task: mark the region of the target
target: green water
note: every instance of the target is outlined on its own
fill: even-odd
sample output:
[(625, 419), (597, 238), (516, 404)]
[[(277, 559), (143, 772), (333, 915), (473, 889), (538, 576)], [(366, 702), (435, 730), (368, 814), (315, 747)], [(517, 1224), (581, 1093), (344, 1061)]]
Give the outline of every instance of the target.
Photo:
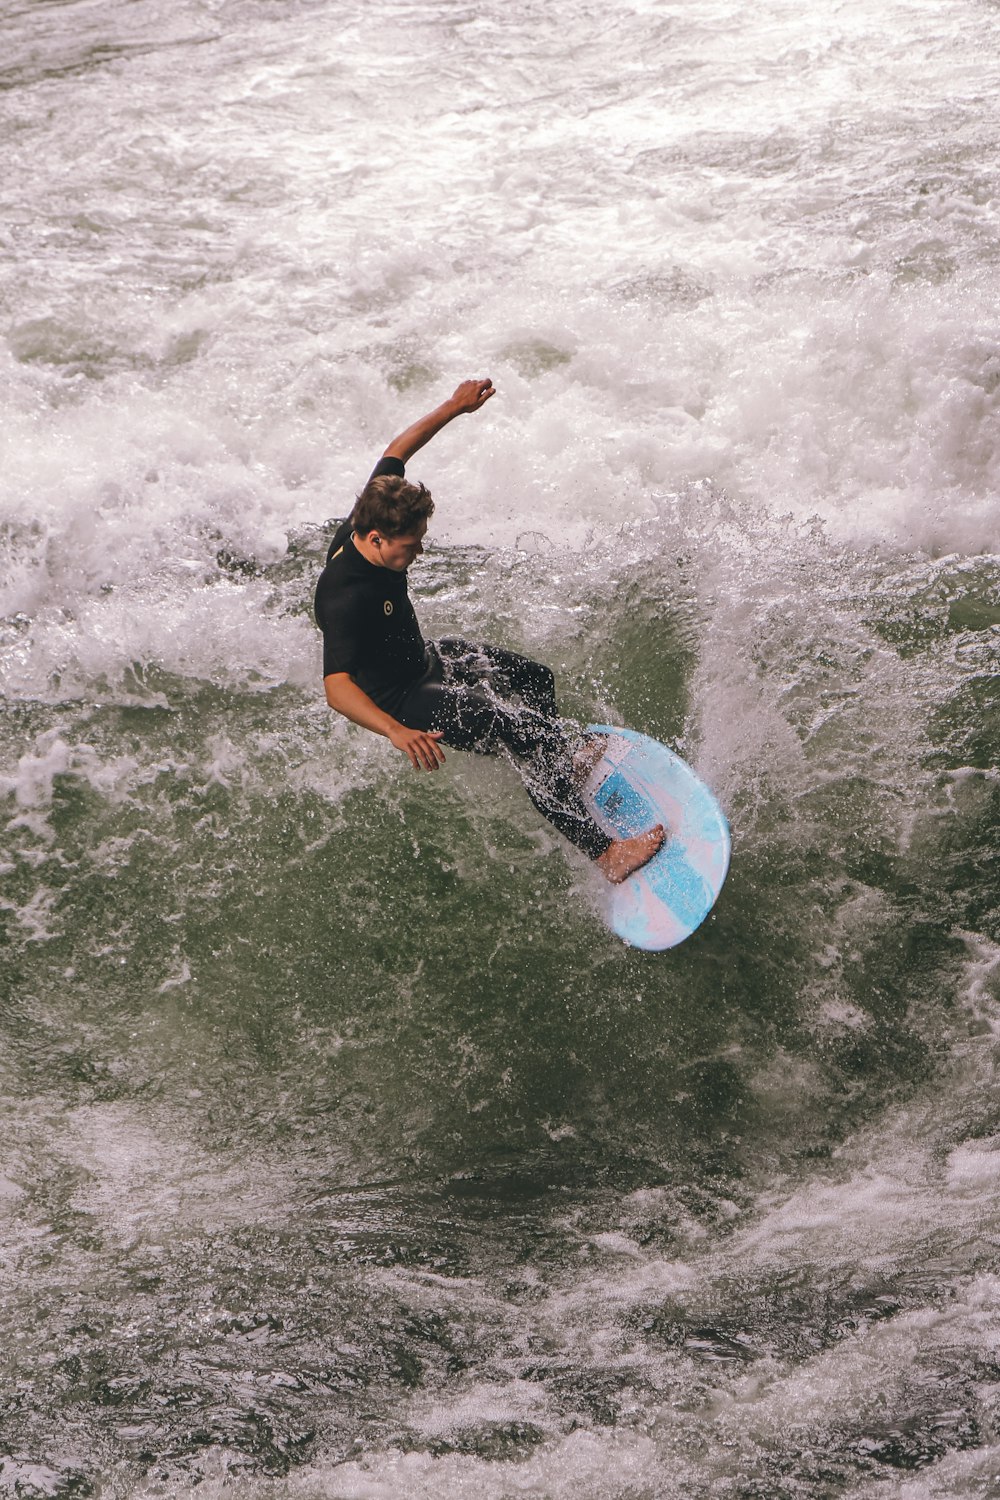
[[(786, 1373), (910, 1308), (932, 1309), (995, 1258), (992, 1217), (972, 1236), (942, 1213), (871, 1263), (863, 1249), (794, 1270), (775, 1251), (738, 1250), (751, 1226), (807, 1184), (842, 1182), (880, 1120), (897, 1122), (867, 1170), (895, 1172), (900, 1112), (935, 1153), (994, 1134), (1000, 1113), (981, 1072), (991, 1026), (961, 1001), (971, 935), (997, 940), (995, 735), (989, 733), (996, 569), (930, 570), (837, 553), (814, 546), (807, 602), (757, 576), (744, 595), (743, 625), (797, 611), (787, 630), (719, 642), (709, 605), (667, 585), (666, 558), (629, 565), (610, 606), (583, 562), (563, 558), (562, 597), (575, 628), (554, 640), (568, 711), (608, 709), (699, 754), (704, 674), (741, 672), (783, 703), (784, 740), (766, 710), (729, 734), (733, 869), (715, 914), (680, 950), (657, 956), (627, 950), (604, 927), (592, 874), (539, 820), (507, 767), (456, 755), (437, 777), (407, 775), (380, 746), (293, 687), (235, 689), (148, 672), (87, 702), (13, 706), (4, 721), (6, 764), (17, 771), (5, 880), (4, 1119), (8, 1253), (5, 1435), (12, 1454), (44, 1453), (52, 1494), (127, 1489), (143, 1475), (182, 1488), (202, 1475), (284, 1475), (302, 1464), (392, 1450), (520, 1462), (573, 1429), (654, 1431), (664, 1399), (694, 1411), (756, 1361)], [(938, 1419), (940, 1379), (913, 1374), (921, 1417), (867, 1426), (859, 1410), (811, 1461), (790, 1446), (744, 1450), (745, 1493), (832, 1494), (850, 1478), (916, 1467), (983, 1439), (982, 1351), (955, 1352), (947, 1418)], [(433, 558), (429, 610), (439, 630), (478, 597), (477, 631), (520, 645), (510, 600), (540, 562), (445, 552)], [(528, 1383), (526, 1410), (422, 1420), (429, 1400)], [(616, 1269), (682, 1261), (705, 1271), (667, 1296), (651, 1285), (616, 1294)], [(313, 555), (272, 574), (273, 609), (299, 611)], [(583, 1279), (600, 1338), (557, 1309)]]

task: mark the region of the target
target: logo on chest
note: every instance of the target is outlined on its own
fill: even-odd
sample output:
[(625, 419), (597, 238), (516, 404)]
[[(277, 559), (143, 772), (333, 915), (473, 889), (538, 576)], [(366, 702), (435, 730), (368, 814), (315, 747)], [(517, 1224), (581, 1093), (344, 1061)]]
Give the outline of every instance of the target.
[(385, 599), (383, 606), (384, 614), (388, 617), (392, 615), (394, 606), (391, 600)]

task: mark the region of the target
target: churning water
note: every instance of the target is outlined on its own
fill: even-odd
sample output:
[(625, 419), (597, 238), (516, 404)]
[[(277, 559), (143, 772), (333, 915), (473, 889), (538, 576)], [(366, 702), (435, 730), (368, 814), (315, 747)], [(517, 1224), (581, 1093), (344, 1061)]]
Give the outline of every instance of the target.
[[(1000, 705), (997, 505), (1000, 9), (988, 0), (248, 0), (8, 0), (0, 28), (0, 357), (5, 398), (0, 477), (4, 991), (0, 1039), (0, 1491), (31, 1497), (236, 1492), (247, 1500), (814, 1500), (843, 1495), (901, 1500), (1000, 1494)], [(333, 719), (323, 703), (311, 595), (329, 534), (389, 438), (472, 374), (495, 379), (496, 400), (445, 430), (411, 467), (435, 492), (434, 546), (412, 574), (425, 632), (488, 637), (551, 662), (569, 715), (612, 717), (678, 743), (722, 796), (735, 830), (732, 875), (714, 916), (687, 945), (658, 957), (626, 950), (601, 925), (593, 872), (542, 825), (508, 768), (454, 754), (438, 777), (418, 777), (386, 743)]]

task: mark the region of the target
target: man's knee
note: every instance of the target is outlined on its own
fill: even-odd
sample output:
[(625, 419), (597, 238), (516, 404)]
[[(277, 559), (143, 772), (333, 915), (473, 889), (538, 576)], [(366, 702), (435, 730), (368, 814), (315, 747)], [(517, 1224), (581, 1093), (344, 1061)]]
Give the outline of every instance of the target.
[(555, 712), (555, 679), (552, 670), (544, 664), (527, 658), (520, 658), (518, 671), (515, 680), (515, 688), (527, 701), (547, 714)]
[(536, 662), (532, 664), (538, 675), (538, 681), (545, 694), (554, 698), (555, 692), (555, 677), (551, 669), (546, 665)]
[(494, 754), (503, 738), (500, 728), (497, 706), (488, 696), (478, 689), (448, 685), (443, 688), (435, 706), (435, 727), (443, 732), (445, 742), (454, 748), (485, 754)]

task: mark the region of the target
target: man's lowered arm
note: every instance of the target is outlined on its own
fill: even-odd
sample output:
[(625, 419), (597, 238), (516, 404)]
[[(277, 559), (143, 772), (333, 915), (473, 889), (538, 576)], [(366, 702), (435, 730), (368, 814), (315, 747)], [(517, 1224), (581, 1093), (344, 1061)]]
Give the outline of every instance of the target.
[(328, 674), (324, 679), (324, 688), (327, 701), (330, 707), (358, 725), (388, 738), (392, 744), (406, 754), (416, 769), (436, 770), (439, 764), (444, 762), (445, 756), (438, 743), (441, 735), (436, 731), (424, 731), (407, 728), (378, 707), (346, 672)]

